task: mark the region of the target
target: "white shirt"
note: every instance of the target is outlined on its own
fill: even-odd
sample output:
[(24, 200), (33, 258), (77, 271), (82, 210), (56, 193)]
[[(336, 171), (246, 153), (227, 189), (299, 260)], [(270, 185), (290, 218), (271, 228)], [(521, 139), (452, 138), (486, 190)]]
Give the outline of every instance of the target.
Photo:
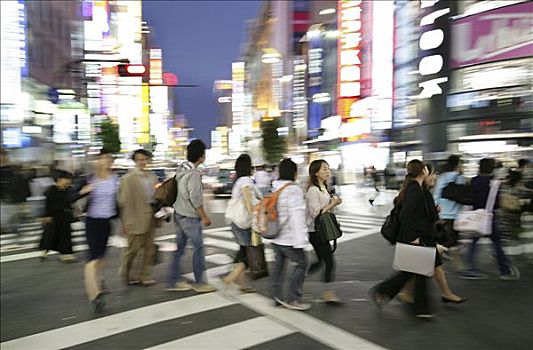
[(231, 193), (232, 198), (238, 199), (242, 197), (243, 196), (242, 189), (246, 187), (249, 187), (252, 193), (254, 192), (254, 188), (255, 186), (253, 180), (249, 177), (244, 176), (237, 179), (232, 188), (232, 195)]
[(259, 188), (269, 188), (271, 187), (272, 179), (271, 175), (267, 172), (263, 170), (262, 170), (255, 172), (255, 177), (256, 183)]
[[(306, 222), (306, 205), (302, 189), (296, 185), (290, 185), (283, 190), (278, 199), (277, 207), (278, 213), (278, 218), (283, 225), (280, 235), (276, 238), (271, 241), (277, 245), (289, 246), (296, 248), (303, 248), (309, 244)], [(275, 191), (290, 181), (278, 180), (273, 183), (273, 191)]]

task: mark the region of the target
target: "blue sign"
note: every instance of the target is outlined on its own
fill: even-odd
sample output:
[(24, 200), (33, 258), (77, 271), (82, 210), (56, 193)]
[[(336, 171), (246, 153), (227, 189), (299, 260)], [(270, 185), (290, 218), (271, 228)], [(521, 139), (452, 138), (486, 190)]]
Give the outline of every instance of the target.
[(20, 51), (21, 73), (21, 77), (28, 77), (27, 42), (27, 28), (26, 11), (25, 0), (18, 0), (18, 20), (20, 39)]

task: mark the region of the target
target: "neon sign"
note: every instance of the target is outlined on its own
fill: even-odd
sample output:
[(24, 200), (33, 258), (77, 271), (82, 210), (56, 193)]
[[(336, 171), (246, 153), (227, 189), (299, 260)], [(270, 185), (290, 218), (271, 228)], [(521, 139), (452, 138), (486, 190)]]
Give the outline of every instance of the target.
[[(431, 30), (425, 30), (421, 36), (419, 42), (419, 46), (422, 52), (434, 50), (440, 47), (444, 41), (444, 31), (440, 28), (432, 28), (437, 19), (450, 13), (450, 8), (439, 9), (432, 12), (423, 17), (420, 22), (420, 27), (423, 28), (432, 24)], [(439, 73), (444, 69), (444, 57), (440, 54), (431, 54), (433, 55), (423, 57), (419, 62), (418, 71), (422, 78)], [(418, 97), (420, 99), (431, 98), (432, 96), (442, 94), (442, 89), (439, 85), (448, 81), (448, 76), (444, 77), (439, 77), (421, 82), (419, 86), (422, 90)], [(422, 9), (434, 6), (439, 0), (423, 0), (420, 5)]]
[(339, 10), (339, 25), (340, 37), (338, 43), (338, 114), (345, 118), (350, 117), (350, 108), (352, 104), (358, 100), (361, 94), (361, 54), (362, 32), (362, 0), (340, 0), (338, 4)]

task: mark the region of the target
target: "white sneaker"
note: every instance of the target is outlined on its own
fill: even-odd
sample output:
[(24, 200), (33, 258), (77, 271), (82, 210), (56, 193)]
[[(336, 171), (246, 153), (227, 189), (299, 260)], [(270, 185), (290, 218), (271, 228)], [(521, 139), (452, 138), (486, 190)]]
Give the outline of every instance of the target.
[(216, 291), (216, 288), (209, 284), (205, 283), (203, 284), (198, 284), (192, 285), (192, 289), (198, 293), (208, 293)]
[(177, 291), (179, 292), (184, 291), (188, 291), (193, 289), (192, 285), (189, 283), (185, 281), (183, 281), (175, 283), (174, 287), (169, 287), (165, 289), (168, 291)]
[(286, 303), (284, 302), (283, 301), (283, 306), (284, 306), (288, 309), (301, 311), (305, 311), (310, 309), (311, 308), (311, 304), (299, 302), (300, 301), (294, 301)]
[(509, 266), (510, 272), (509, 274), (500, 276), (500, 279), (505, 281), (516, 280), (520, 279), (520, 277), (521, 275), (519, 270), (514, 266)]

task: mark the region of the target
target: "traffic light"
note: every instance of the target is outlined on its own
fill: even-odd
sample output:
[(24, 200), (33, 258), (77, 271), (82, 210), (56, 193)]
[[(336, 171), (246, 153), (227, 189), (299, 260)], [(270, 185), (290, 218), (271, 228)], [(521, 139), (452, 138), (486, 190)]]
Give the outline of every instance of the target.
[(144, 65), (140, 64), (120, 64), (117, 69), (118, 71), (118, 75), (122, 77), (141, 77), (145, 75), (146, 69)]

